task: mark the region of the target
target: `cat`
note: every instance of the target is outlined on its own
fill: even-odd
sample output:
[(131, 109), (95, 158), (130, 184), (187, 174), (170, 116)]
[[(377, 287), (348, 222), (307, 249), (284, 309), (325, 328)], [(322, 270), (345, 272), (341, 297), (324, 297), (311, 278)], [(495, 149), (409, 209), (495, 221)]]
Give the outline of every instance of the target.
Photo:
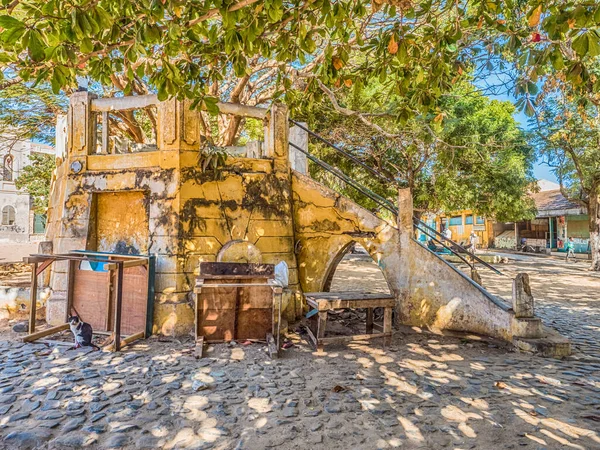
[(87, 323), (80, 320), (78, 316), (72, 316), (68, 318), (68, 322), (70, 326), (71, 331), (74, 335), (75, 345), (73, 348), (75, 349), (79, 348), (83, 346), (89, 346), (93, 347), (98, 350), (101, 348), (92, 343), (92, 339), (93, 331), (91, 325)]

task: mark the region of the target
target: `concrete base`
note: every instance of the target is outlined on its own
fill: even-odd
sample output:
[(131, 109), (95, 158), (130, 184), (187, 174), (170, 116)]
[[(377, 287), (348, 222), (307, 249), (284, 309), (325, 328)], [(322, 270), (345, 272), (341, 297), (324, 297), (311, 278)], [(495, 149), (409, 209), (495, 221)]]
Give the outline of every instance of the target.
[(548, 327), (543, 327), (543, 336), (539, 338), (528, 338), (514, 337), (512, 341), (516, 348), (520, 351), (538, 354), (541, 356), (557, 358), (562, 358), (571, 355), (571, 345), (568, 339), (567, 339)]

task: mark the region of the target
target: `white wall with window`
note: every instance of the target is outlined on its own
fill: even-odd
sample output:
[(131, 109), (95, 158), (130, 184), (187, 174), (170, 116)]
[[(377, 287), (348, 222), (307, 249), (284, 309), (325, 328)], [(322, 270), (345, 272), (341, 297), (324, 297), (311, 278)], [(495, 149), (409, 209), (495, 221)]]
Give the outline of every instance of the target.
[(23, 243), (38, 240), (42, 238), (44, 231), (39, 219), (36, 224), (35, 216), (31, 209), (31, 203), (29, 194), (22, 190), (18, 190), (15, 185), (15, 181), (19, 176), (24, 167), (30, 163), (29, 156), (33, 153), (55, 154), (54, 148), (47, 145), (26, 141), (14, 141), (10, 136), (0, 135), (0, 161), (2, 165), (0, 172), (0, 243), (6, 244), (12, 242)]

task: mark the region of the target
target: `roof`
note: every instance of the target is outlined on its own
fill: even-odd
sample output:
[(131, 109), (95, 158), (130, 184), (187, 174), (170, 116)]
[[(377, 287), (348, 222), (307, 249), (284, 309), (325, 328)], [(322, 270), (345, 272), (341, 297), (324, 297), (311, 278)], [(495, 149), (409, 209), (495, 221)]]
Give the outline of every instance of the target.
[(570, 214), (578, 215), (579, 214), (587, 214), (586, 208), (565, 198), (560, 191), (560, 189), (543, 191), (532, 194), (538, 212), (537, 217), (552, 217)]
[(540, 192), (560, 189), (560, 188), (559, 184), (545, 179), (539, 179), (537, 182)]

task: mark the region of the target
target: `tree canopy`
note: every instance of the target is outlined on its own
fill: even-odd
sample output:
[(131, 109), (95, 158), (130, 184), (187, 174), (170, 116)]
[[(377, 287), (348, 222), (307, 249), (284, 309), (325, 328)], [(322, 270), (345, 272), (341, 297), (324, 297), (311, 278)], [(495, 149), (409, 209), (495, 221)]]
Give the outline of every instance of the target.
[[(513, 117), (514, 106), (508, 102), (493, 101), (477, 92), (470, 84), (466, 83), (457, 87), (441, 103), (441, 114), (433, 119), (420, 115), (401, 126), (389, 115), (371, 114), (368, 125), (355, 116), (347, 117), (341, 116), (325, 102), (306, 110), (298, 109), (298, 115), (305, 118), (311, 128), (384, 175), (396, 183), (390, 184), (366, 172), (363, 168), (317, 141), (312, 141), (313, 153), (352, 177), (378, 194), (395, 202), (396, 186), (411, 188), (415, 199), (415, 208), (422, 211), (447, 211), (471, 209), (483, 215), (504, 221), (531, 218), (535, 208), (527, 193), (534, 181), (531, 171), (535, 157), (533, 149), (527, 142), (525, 133), (519, 129)], [(393, 104), (396, 100), (393, 95), (388, 95), (378, 86), (371, 86), (361, 94), (341, 99), (350, 107), (364, 111), (394, 108), (390, 105), (379, 104), (377, 99)], [(327, 184), (333, 183), (347, 195), (359, 202), (365, 199), (353, 189), (313, 164), (312, 176)]]
[(558, 73), (580, 91), (598, 92), (600, 80), (590, 75), (589, 62), (600, 53), (599, 35), (600, 7), (594, 1), (487, 0), (444, 2), (429, 0), (374, 0), (370, 2), (359, 0), (195, 0), (184, 2), (177, 0), (126, 2), (110, 0), (65, 2), (56, 0), (3, 0), (4, 14), (0, 16), (0, 62), (5, 86), (23, 81), (50, 82), (55, 92), (77, 87), (77, 76), (87, 76), (105, 85), (116, 85), (124, 94), (135, 93), (140, 85), (147, 85), (163, 99), (175, 95), (194, 99), (200, 106), (214, 110), (218, 95), (235, 97), (237, 84), (215, 91), (211, 89), (233, 75), (235, 79), (256, 82), (265, 72), (278, 81), (267, 88), (272, 96), (282, 95), (293, 83), (304, 82), (308, 100), (324, 86), (366, 84), (375, 79), (391, 85), (403, 99), (397, 106), (397, 117), (402, 120), (439, 107), (439, 98), (470, 70), (497, 63), (500, 70), (507, 66), (518, 69), (519, 77), (516, 90), (524, 107), (533, 109), (539, 81), (549, 73)]
[(544, 96), (542, 112), (532, 122), (532, 128), (536, 129), (534, 142), (540, 154), (553, 169), (559, 181), (562, 193), (567, 198), (587, 208), (589, 219), (590, 240), (592, 257), (591, 269), (600, 270), (600, 115), (597, 104), (588, 97), (582, 97), (574, 94), (568, 86), (558, 85), (556, 89), (549, 92)]

